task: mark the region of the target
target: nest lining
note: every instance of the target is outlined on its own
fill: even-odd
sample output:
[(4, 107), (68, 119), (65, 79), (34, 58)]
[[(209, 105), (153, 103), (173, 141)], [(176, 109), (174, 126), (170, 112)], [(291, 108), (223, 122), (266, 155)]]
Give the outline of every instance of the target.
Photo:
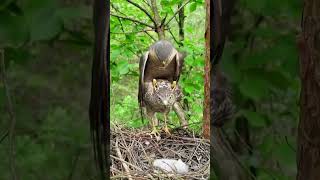
[[(161, 139), (158, 141), (149, 135), (150, 130), (120, 128), (119, 126), (112, 127), (111, 136), (111, 175), (110, 179), (135, 179), (133, 180), (145, 179), (208, 179), (210, 170), (209, 166), (210, 158), (210, 145), (209, 140), (203, 139), (184, 129), (180, 128), (172, 130), (171, 136), (161, 133)], [(153, 167), (153, 161), (156, 159), (164, 159), (162, 158), (171, 159), (180, 159), (189, 166), (189, 172), (186, 174), (174, 174), (162, 171)]]

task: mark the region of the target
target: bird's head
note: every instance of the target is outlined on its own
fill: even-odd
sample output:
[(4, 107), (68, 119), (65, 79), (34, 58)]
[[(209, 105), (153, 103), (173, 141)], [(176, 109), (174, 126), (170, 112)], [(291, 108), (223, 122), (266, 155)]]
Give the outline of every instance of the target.
[(170, 107), (177, 101), (177, 90), (179, 90), (177, 85), (176, 81), (171, 82), (167, 80), (159, 80), (153, 79), (153, 83), (154, 93), (156, 97), (158, 102), (159, 102), (165, 106)]

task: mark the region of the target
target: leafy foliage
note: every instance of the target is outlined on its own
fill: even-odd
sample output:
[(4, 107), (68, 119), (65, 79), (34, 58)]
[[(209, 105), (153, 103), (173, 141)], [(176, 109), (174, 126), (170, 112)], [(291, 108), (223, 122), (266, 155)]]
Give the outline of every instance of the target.
[[(88, 101), (92, 52), (92, 8), (83, 2), (74, 1), (70, 2), (50, 0), (1, 0), (0, 5), (0, 48), (5, 49), (5, 59), (9, 82), (13, 96), (14, 109), (17, 121), (16, 133), (17, 139), (16, 153), (18, 172), (22, 179), (66, 179), (71, 176), (75, 179), (93, 179), (91, 147), (89, 142), (88, 113)], [(237, 107), (236, 119), (245, 117), (248, 121), (251, 134), (252, 156), (244, 158), (243, 162), (257, 169), (257, 179), (293, 179), (296, 172), (295, 152), (296, 142), (295, 137), (299, 114), (298, 100), (300, 87), (298, 72), (298, 56), (294, 37), (298, 33), (302, 2), (285, 0), (239, 0), (236, 5), (236, 12), (232, 19), (231, 35), (224, 51), (222, 65), (231, 82), (234, 93), (234, 101)], [(119, 122), (133, 128), (146, 126), (147, 122), (142, 123), (137, 100), (138, 66), (139, 56), (155, 41), (150, 37), (157, 38), (154, 32), (148, 31), (149, 35), (141, 31), (151, 30), (140, 24), (111, 16), (111, 81), (111, 118), (113, 122)], [(192, 0), (185, 8), (185, 37), (182, 47), (175, 43), (179, 50), (188, 52), (180, 82), (189, 105), (189, 122), (194, 130), (200, 131), (202, 115), (204, 48), (204, 27), (205, 13), (203, 0)], [(112, 12), (122, 16), (131, 17), (148, 24), (153, 24), (144, 13), (123, 0), (114, 0)], [(5, 132), (10, 121), (7, 111), (4, 85), (0, 81), (0, 136)], [(8, 141), (4, 140), (0, 145), (0, 155), (2, 159), (0, 167), (0, 179), (9, 179)], [(181, 1), (162, 0), (158, 4), (161, 17), (172, 17)], [(174, 18), (169, 24), (172, 33), (178, 38), (178, 26)], [(172, 126), (178, 126), (178, 120), (175, 114), (171, 113)], [(166, 35), (171, 42), (176, 42), (167, 30)], [(137, 2), (150, 11), (149, 7), (140, 0)], [(228, 130), (235, 129), (231, 126)]]
[[(4, 48), (8, 82), (13, 99), (13, 109), (17, 120), (16, 129), (16, 156), (17, 172), (20, 178), (28, 180), (41, 179), (89, 179), (94, 177), (93, 165), (88, 124), (88, 104), (92, 50), (91, 7), (79, 1), (80, 5), (72, 6), (53, 0), (6, 0), (0, 2), (0, 48)], [(7, 101), (4, 90), (4, 84), (0, 80), (0, 126), (0, 137), (8, 129), (10, 120), (8, 113)], [(1, 174), (0, 179), (10, 179), (10, 168), (8, 154), (8, 139), (4, 139), (0, 146), (0, 155), (2, 159), (0, 167)]]
[[(138, 104), (137, 95), (139, 71), (138, 66), (140, 57), (154, 41), (150, 36), (141, 31), (149, 28), (134, 22), (111, 16), (111, 55), (111, 73), (112, 77), (111, 92), (111, 113), (111, 121), (124, 124), (130, 127), (137, 127), (146, 126), (147, 122), (142, 123)], [(185, 99), (189, 102), (189, 112), (186, 112), (190, 115), (189, 122), (196, 131), (200, 132), (202, 119), (203, 87), (204, 51), (204, 30), (205, 14), (203, 6), (203, 1), (194, 1), (186, 6), (185, 14), (186, 18), (185, 27), (185, 38), (183, 42), (183, 47), (179, 48), (178, 44), (175, 44), (179, 51), (187, 52), (187, 57), (185, 60), (185, 65), (179, 82), (183, 89), (185, 95)], [(151, 21), (144, 13), (134, 6), (124, 1), (112, 1), (111, 12), (110, 13), (133, 18), (152, 25)], [(166, 14), (168, 19), (172, 17), (178, 8), (178, 4), (183, 1), (159, 1), (159, 13), (164, 17)], [(176, 38), (178, 37), (178, 25), (176, 21), (172, 20), (169, 25), (170, 28)], [(171, 113), (169, 118), (171, 119), (170, 123), (174, 126), (178, 126), (179, 122), (175, 114)], [(166, 36), (171, 42), (175, 42), (172, 35), (166, 30)], [(143, 1), (136, 1), (146, 9), (151, 12), (150, 7), (144, 4)], [(147, 31), (154, 39), (158, 39), (156, 33), (151, 31)], [(203, 28), (194, 28), (195, 26)]]
[(298, 32), (301, 8), (301, 1), (276, 1), (264, 0), (260, 1), (248, 0), (240, 0), (236, 5), (235, 15), (232, 18), (232, 26), (230, 38), (226, 46), (222, 61), (224, 71), (228, 74), (230, 80), (234, 91), (234, 98), (238, 111), (236, 115), (236, 119), (244, 117), (248, 120), (251, 133), (251, 142), (253, 145), (253, 155), (248, 159), (256, 159), (251, 165), (257, 169), (257, 179), (294, 179), (296, 171), (296, 163), (294, 146), (296, 147), (295, 137), (299, 111), (298, 103), (300, 87), (299, 81), (298, 60), (295, 38)]

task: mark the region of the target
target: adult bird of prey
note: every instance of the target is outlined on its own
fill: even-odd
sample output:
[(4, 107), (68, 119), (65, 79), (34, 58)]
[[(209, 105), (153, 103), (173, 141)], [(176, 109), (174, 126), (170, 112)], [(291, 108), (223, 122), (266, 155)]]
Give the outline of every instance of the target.
[[(146, 83), (151, 82), (155, 79), (160, 79), (167, 80), (172, 83), (174, 80), (176, 84), (178, 82), (182, 68), (184, 62), (185, 54), (179, 53), (173, 46), (169, 41), (164, 40), (160, 40), (151, 45), (148, 51), (141, 56), (139, 64), (139, 80), (138, 99), (142, 117), (142, 109), (146, 107), (146, 104), (144, 99), (145, 93), (145, 87)], [(182, 108), (177, 104), (175, 104), (174, 107), (175, 112), (179, 115), (180, 120), (185, 121)]]

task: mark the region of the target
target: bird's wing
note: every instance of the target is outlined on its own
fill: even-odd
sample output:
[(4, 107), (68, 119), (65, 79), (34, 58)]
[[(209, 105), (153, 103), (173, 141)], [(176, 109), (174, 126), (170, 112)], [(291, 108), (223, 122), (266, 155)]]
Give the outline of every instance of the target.
[(149, 52), (148, 50), (147, 52), (143, 54), (140, 58), (139, 67), (139, 82), (138, 95), (138, 99), (140, 107), (142, 107), (144, 102), (143, 101), (144, 87), (145, 71), (146, 65), (148, 60)]
[(183, 53), (176, 52), (175, 61), (176, 59), (176, 69), (175, 73), (174, 80), (177, 81), (179, 80), (182, 69), (184, 63), (184, 59), (186, 55), (187, 54)]
[(106, 179), (109, 175), (108, 161), (109, 147), (109, 141), (110, 139), (108, 135), (109, 131), (109, 86), (109, 81), (110, 77), (109, 71), (107, 71), (110, 62), (109, 53), (110, 48), (109, 43), (110, 32), (109, 29), (109, 24), (110, 20), (108, 15), (110, 11), (109, 6), (110, 1), (100, 0), (94, 0), (94, 34), (95, 36), (94, 53), (92, 68), (91, 93), (89, 109), (90, 125), (90, 129), (93, 146), (94, 153), (94, 157), (100, 174), (100, 179)]

